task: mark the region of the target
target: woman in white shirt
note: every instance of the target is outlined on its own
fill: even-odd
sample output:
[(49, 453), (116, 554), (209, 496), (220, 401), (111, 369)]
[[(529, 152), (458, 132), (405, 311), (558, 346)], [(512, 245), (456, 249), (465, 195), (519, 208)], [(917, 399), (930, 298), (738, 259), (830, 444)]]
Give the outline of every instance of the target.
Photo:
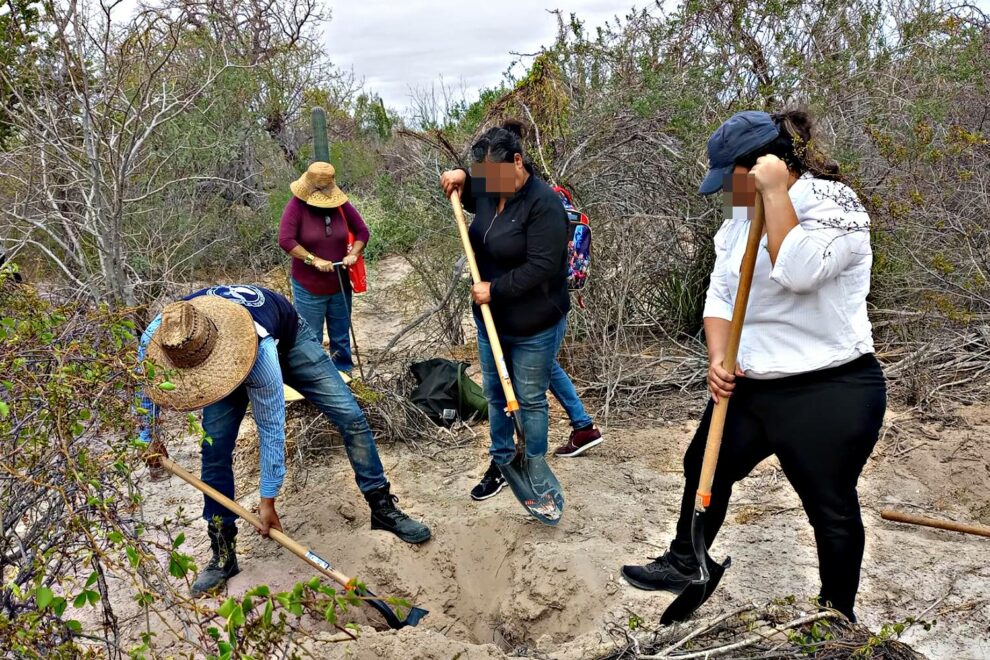
[[(797, 492), (815, 532), (821, 582), (820, 599), (855, 621), (854, 607), (864, 546), (864, 533), (856, 487), (858, 478), (877, 440), (886, 405), (885, 378), (875, 355), (866, 304), (872, 259), (868, 216), (852, 190), (838, 181), (815, 145), (812, 121), (800, 110), (774, 115), (747, 110), (732, 117), (713, 134), (708, 143), (710, 170), (699, 191), (707, 195), (723, 189), (728, 217), (715, 236), (716, 259), (703, 315), (709, 358), (708, 387), (712, 397), (684, 459), (686, 484), (676, 534), (669, 551), (646, 566), (623, 566), (622, 574), (634, 587), (681, 592), (698, 570), (689, 532), (698, 480), (713, 405), (721, 397), (731, 397), (705, 528), (707, 546), (712, 543), (724, 519), (733, 484), (747, 476), (761, 460), (776, 454), (784, 473)], [(748, 229), (758, 190), (763, 197), (766, 227), (757, 260), (735, 375), (722, 368)]]

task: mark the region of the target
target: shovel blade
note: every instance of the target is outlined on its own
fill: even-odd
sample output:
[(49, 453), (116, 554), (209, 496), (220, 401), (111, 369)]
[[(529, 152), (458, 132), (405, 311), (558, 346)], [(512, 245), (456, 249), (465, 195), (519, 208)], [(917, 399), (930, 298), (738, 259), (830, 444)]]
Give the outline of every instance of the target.
[(527, 457), (518, 453), (510, 464), (498, 466), (513, 493), (530, 515), (542, 523), (554, 526), (560, 521), (564, 508), (564, 497), (562, 487), (543, 456)]
[(727, 557), (723, 563), (718, 563), (706, 553), (706, 567), (709, 577), (706, 582), (691, 583), (681, 592), (662, 614), (660, 622), (663, 626), (686, 620), (707, 601), (718, 586), (724, 574), (725, 570), (731, 566), (731, 558)]
[(695, 510), (691, 525), (692, 548), (698, 561), (698, 574), (667, 608), (661, 618), (661, 624), (665, 625), (687, 619), (708, 599), (717, 587), (725, 570), (731, 563), (731, 558), (727, 558), (723, 565), (713, 560), (708, 553), (704, 530), (705, 526), (705, 511), (699, 508)]
[(377, 598), (374, 593), (366, 589), (360, 594), (368, 599), (366, 602), (377, 610), (383, 617), (391, 629), (397, 630), (409, 626), (415, 626), (428, 614), (427, 610), (417, 607), (413, 607), (409, 610), (404, 619), (400, 619), (395, 611), (385, 602)]

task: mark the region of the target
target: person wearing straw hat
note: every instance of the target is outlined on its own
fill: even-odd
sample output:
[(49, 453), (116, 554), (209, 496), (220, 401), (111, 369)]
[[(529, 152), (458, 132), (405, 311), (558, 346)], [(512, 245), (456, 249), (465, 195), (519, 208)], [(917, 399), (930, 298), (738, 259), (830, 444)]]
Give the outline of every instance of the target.
[(291, 282), (296, 309), (322, 341), (325, 321), (332, 359), (338, 370), (349, 373), (354, 367), (349, 338), (352, 289), (350, 278), (334, 273), (334, 262), (350, 268), (358, 263), (370, 234), (361, 216), (336, 184), (334, 166), (325, 162), (314, 162), (300, 178), (289, 185), (293, 196), (286, 205), (280, 222), (279, 246), (292, 257)]
[[(770, 455), (777, 455), (784, 474), (796, 491), (815, 534), (820, 573), (819, 601), (856, 620), (854, 609), (864, 551), (865, 535), (857, 491), (857, 481), (878, 439), (886, 405), (885, 376), (876, 358), (867, 307), (872, 259), (868, 214), (853, 191), (837, 179), (837, 168), (819, 149), (813, 120), (801, 109), (775, 113), (741, 111), (722, 124), (707, 141), (710, 169), (699, 190), (702, 195), (723, 191), (727, 218), (714, 237), (716, 259), (704, 308), (704, 327), (709, 356), (708, 387), (711, 397), (684, 458), (685, 484), (675, 536), (666, 553), (645, 565), (625, 565), (620, 572), (627, 582), (640, 589), (682, 592), (695, 578), (700, 568), (692, 543), (691, 528), (704, 451), (715, 404), (722, 397), (730, 397), (704, 528), (706, 546), (711, 546), (725, 518), (733, 486)], [(763, 197), (765, 228), (758, 253), (734, 374), (723, 369), (741, 266), (758, 193)]]
[[(283, 383), (288, 384), (321, 410), (340, 431), (359, 487), (371, 507), (371, 528), (389, 531), (408, 543), (423, 543), (431, 537), (429, 527), (408, 517), (396, 505), (398, 498), (392, 495), (368, 422), (347, 386), (303, 317), (299, 316), (288, 299), (271, 290), (250, 285), (217, 285), (194, 293), (169, 305), (149, 324), (140, 341), (139, 359), (156, 365), (140, 402), (147, 415), (138, 439), (148, 446), (145, 457), (154, 479), (162, 474), (160, 458), (168, 454), (155, 429), (159, 407), (181, 411), (203, 410), (202, 480), (229, 498), (234, 498), (233, 450), (241, 422), (250, 402), (258, 431), (260, 455), (260, 516), (263, 536), (272, 528), (283, 529), (274, 505), (285, 475), (285, 411)], [(203, 516), (207, 522), (212, 558), (191, 587), (194, 596), (215, 591), (239, 570), (235, 553), (236, 515), (205, 496)]]

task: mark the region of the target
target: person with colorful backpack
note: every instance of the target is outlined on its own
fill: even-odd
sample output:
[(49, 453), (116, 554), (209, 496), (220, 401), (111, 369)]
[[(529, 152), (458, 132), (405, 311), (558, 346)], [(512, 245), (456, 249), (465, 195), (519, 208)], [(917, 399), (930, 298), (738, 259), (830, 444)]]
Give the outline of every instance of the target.
[[(366, 286), (362, 253), (370, 237), (370, 233), (361, 216), (335, 182), (335, 169), (329, 162), (314, 162), (300, 178), (290, 184), (293, 196), (286, 205), (280, 222), (279, 246), (292, 257), (291, 280), (294, 305), (322, 342), (324, 322), (327, 328), (331, 358), (339, 371), (349, 374), (354, 366), (350, 342), (352, 294), (364, 292)], [(348, 269), (348, 278), (333, 271), (340, 266)]]
[[(555, 449), (554, 455), (561, 457), (576, 457), (603, 442), (604, 438), (585, 409), (573, 383), (558, 361), (555, 361), (552, 369), (549, 389), (565, 411), (573, 429), (566, 443)], [(571, 193), (562, 186), (553, 186), (553, 190), (558, 194), (567, 214), (569, 223), (568, 264), (568, 287), (570, 291), (579, 291), (586, 285), (590, 269), (591, 232), (588, 216), (577, 210), (573, 204)]]

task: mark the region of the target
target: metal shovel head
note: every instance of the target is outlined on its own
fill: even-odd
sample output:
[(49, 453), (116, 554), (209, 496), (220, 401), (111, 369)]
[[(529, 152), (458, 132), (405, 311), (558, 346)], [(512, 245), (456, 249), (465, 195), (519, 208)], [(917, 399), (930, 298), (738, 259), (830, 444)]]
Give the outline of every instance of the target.
[(508, 465), (498, 465), (499, 469), (513, 493), (530, 515), (546, 525), (555, 526), (561, 518), (564, 508), (564, 497), (562, 487), (543, 456), (526, 457), (518, 453)]
[(391, 629), (397, 630), (409, 626), (415, 626), (428, 614), (427, 610), (417, 607), (411, 607), (404, 619), (400, 619), (396, 613), (388, 604), (381, 600), (376, 598), (374, 593), (366, 589), (361, 595), (370, 598), (367, 602), (381, 614)]
[(686, 620), (708, 599), (717, 587), (725, 571), (731, 564), (731, 558), (720, 564), (711, 558), (707, 551), (704, 530), (704, 521), (705, 511), (696, 509), (692, 518), (691, 532), (692, 538), (692, 547), (698, 561), (698, 573), (692, 581), (675, 599), (664, 612), (661, 618), (662, 625)]

